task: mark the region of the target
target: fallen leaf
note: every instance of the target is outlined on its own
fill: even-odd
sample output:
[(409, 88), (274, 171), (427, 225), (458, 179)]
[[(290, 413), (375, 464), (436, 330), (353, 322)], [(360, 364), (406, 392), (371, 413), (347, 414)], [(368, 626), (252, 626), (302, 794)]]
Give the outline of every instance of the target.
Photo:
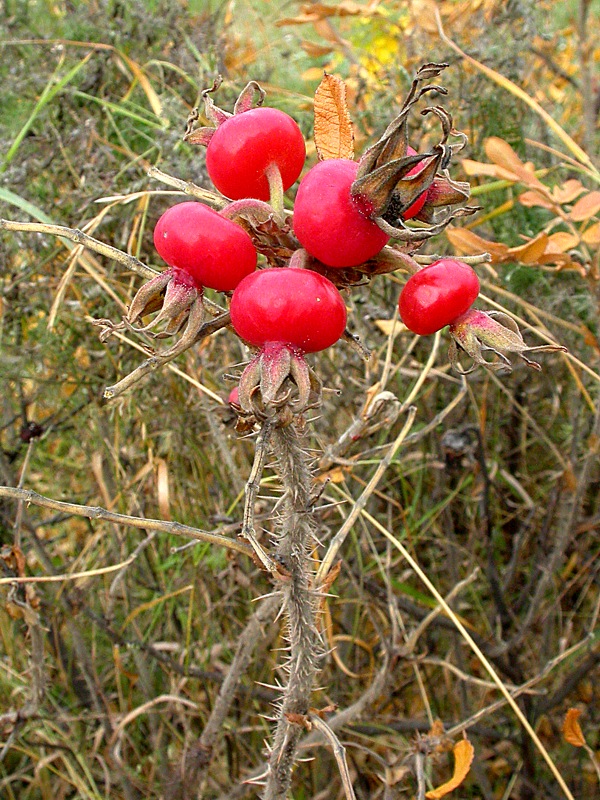
[(455, 762), (454, 769), (454, 773), (451, 779), (437, 788), (426, 793), (427, 800), (439, 800), (461, 785), (465, 778), (468, 774), (474, 757), (474, 749), (471, 743), (467, 739), (463, 739), (456, 744), (453, 749)]
[(319, 160), (333, 159), (352, 159), (354, 155), (354, 140), (352, 124), (349, 113), (346, 96), (346, 84), (336, 76), (325, 73), (323, 78), (315, 93), (314, 104), (315, 121), (314, 126), (314, 139)]
[(563, 733), (565, 740), (570, 744), (576, 747), (581, 747), (585, 746), (586, 742), (578, 720), (582, 712), (580, 709), (570, 708), (567, 712), (563, 726)]

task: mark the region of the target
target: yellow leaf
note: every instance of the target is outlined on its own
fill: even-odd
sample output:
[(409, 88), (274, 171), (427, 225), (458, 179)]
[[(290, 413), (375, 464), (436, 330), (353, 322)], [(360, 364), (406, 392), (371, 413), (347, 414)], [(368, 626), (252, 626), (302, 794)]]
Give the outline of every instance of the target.
[(474, 757), (474, 749), (471, 743), (467, 739), (463, 739), (456, 744), (453, 749), (455, 762), (454, 769), (454, 773), (451, 779), (437, 788), (426, 793), (427, 800), (439, 800), (461, 785), (465, 778), (468, 774)]
[(581, 710), (574, 708), (570, 708), (567, 712), (563, 726), (563, 733), (565, 740), (570, 744), (576, 747), (582, 747), (586, 744), (584, 735), (579, 724), (578, 720), (581, 715)]
[(600, 244), (600, 222), (593, 225), (586, 230), (581, 236), (582, 240), (587, 244), (595, 245), (596, 244)]
[(347, 104), (345, 83), (338, 77), (325, 73), (323, 78), (315, 93), (314, 106), (315, 119), (314, 128), (314, 139), (319, 160), (334, 159), (352, 159), (354, 155), (354, 141), (353, 130)]
[(390, 319), (378, 319), (374, 321), (378, 329), (386, 336), (390, 336), (404, 329), (398, 320)]
[(579, 199), (571, 209), (570, 216), (573, 221), (583, 221), (589, 219), (600, 211), (600, 191), (591, 191)]
[(140, 65), (122, 52), (118, 51), (119, 56), (125, 61), (135, 76), (144, 92), (153, 111), (157, 117), (162, 118), (162, 104), (157, 94)]

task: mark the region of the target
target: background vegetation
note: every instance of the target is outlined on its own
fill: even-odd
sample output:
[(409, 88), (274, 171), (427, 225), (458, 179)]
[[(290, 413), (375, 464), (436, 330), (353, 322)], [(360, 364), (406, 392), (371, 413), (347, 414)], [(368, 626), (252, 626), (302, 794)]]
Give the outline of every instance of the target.
[[(460, 233), (434, 239), (435, 252), (492, 251), (494, 262), (481, 268), (484, 308), (506, 308), (522, 320), (527, 340), (539, 345), (548, 337), (569, 347), (569, 356), (545, 355), (539, 375), (519, 364), (510, 376), (477, 371), (465, 383), (448, 368), (443, 337), (419, 339), (392, 323), (402, 276), (388, 276), (351, 292), (351, 326), (374, 352), (368, 364), (344, 344), (320, 355), (315, 366), (331, 393), (307, 431), (319, 480), (329, 477), (317, 514), (322, 542), (335, 535), (406, 420), (406, 410), (361, 435), (348, 451), (328, 450), (383, 388), (418, 408), (413, 428), (376, 490), (367, 494), (366, 512), (408, 549), (465, 625), (521, 708), (575, 798), (597, 793), (600, 643), (598, 638), (600, 485), (598, 112), (600, 108), (600, 3), (556, 0), (331, 3), (193, 2), (15, 2), (5, 0), (1, 13), (0, 106), (1, 216), (77, 227), (159, 268), (151, 237), (154, 222), (182, 194), (148, 177), (149, 166), (208, 187), (201, 153), (182, 142), (186, 117), (218, 72), (226, 78), (218, 99), (226, 108), (249, 79), (259, 80), (272, 104), (295, 116), (310, 144), (313, 93), (325, 69), (346, 79), (359, 152), (383, 130), (421, 62), (449, 61), (444, 80), (457, 127), (469, 134), (468, 160), (453, 177), (471, 180), (480, 212)], [(256, 634), (254, 656), (218, 737), (209, 770), (197, 745), (257, 596), (270, 592), (269, 580), (248, 560), (165, 531), (127, 527), (4, 499), (0, 503), (2, 606), (0, 610), (0, 796), (8, 798), (235, 798), (257, 793), (245, 780), (261, 771), (282, 641), (280, 626), (269, 619)], [(0, 483), (67, 501), (236, 535), (253, 444), (237, 438), (226, 398), (244, 350), (222, 331), (110, 404), (101, 401), (102, 392), (143, 360), (139, 341), (124, 333), (102, 345), (90, 320), (121, 317), (141, 280), (107, 259), (50, 236), (3, 232), (0, 252), (1, 310)], [(501, 800), (565, 796), (531, 739), (449, 617), (382, 531), (360, 514), (342, 551), (340, 571), (324, 608), (324, 632), (331, 649), (313, 702), (332, 723), (345, 708), (356, 711), (337, 726), (357, 798), (423, 797), (416, 775), (422, 769), (429, 789), (452, 774), (451, 745), (465, 730), (476, 751), (473, 767), (455, 796)], [(339, 770), (330, 748), (312, 737), (295, 775), (294, 799), (344, 797)], [(257, 510), (268, 532), (276, 489), (267, 469)], [(576, 747), (562, 732), (567, 709), (577, 709), (586, 746)], [(415, 148), (427, 147), (428, 127), (417, 121), (411, 137)], [(45, 580), (16, 587), (15, 573)], [(490, 150), (490, 136), (513, 149)]]

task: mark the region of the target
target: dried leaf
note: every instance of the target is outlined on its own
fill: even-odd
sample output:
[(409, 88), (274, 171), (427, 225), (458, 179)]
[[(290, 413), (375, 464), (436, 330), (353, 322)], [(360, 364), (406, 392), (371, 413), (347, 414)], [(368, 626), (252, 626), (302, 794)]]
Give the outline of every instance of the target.
[(354, 140), (352, 124), (349, 113), (346, 96), (346, 85), (340, 78), (325, 73), (322, 80), (315, 93), (314, 104), (315, 121), (314, 126), (314, 138), (318, 156), (320, 160), (339, 158), (353, 159), (354, 154)]
[(577, 201), (571, 210), (570, 217), (572, 220), (577, 222), (589, 219), (597, 214), (600, 210), (600, 191), (591, 191)]
[(471, 743), (467, 739), (463, 739), (456, 744), (453, 749), (455, 762), (454, 769), (454, 773), (451, 779), (437, 788), (426, 793), (427, 800), (439, 800), (461, 785), (465, 778), (468, 774), (474, 757), (474, 749)]
[(308, 54), (312, 58), (317, 58), (325, 56), (332, 52), (332, 47), (307, 40), (302, 40), (300, 44), (302, 50)]
[(528, 190), (520, 195), (518, 199), (521, 205), (528, 207), (540, 207), (552, 210), (555, 210), (555, 203), (547, 198), (546, 196), (541, 194), (535, 190)]
[(584, 190), (584, 188), (580, 181), (573, 179), (568, 179), (565, 183), (560, 186), (555, 186), (552, 191), (552, 198), (558, 203), (563, 204), (573, 202)]
[(548, 238), (548, 242), (546, 248), (546, 253), (563, 253), (575, 247), (579, 244), (579, 237), (567, 232), (562, 231), (551, 234)]
[(489, 137), (486, 141), (484, 146), (486, 154), (490, 160), (506, 171), (518, 177), (518, 179), (532, 186), (536, 186), (545, 190), (545, 188), (535, 175), (533, 169), (521, 161), (511, 146), (504, 140), (499, 137)]
[(582, 712), (580, 709), (570, 708), (567, 712), (563, 726), (563, 734), (566, 742), (576, 747), (581, 747), (585, 746), (586, 742), (578, 720)]
[(122, 52), (119, 52), (119, 56), (124, 60), (131, 70), (142, 88), (155, 115), (165, 121), (162, 116), (162, 104), (158, 95), (152, 86), (144, 71), (139, 64)]
[(400, 332), (403, 328), (398, 320), (390, 319), (378, 319), (374, 321), (376, 326), (384, 335), (388, 337), (396, 333)]
[(486, 240), (471, 231), (464, 228), (448, 227), (446, 230), (447, 237), (458, 253), (462, 255), (479, 254), (483, 252), (490, 252), (492, 256), (492, 261), (497, 262), (501, 261), (507, 256), (509, 249), (506, 245)]
[(474, 176), (487, 176), (497, 178), (499, 177), (498, 168), (496, 165), (464, 158), (460, 161), (467, 175)]
[(595, 245), (596, 244), (600, 244), (600, 222), (593, 225), (586, 230), (581, 236), (582, 240), (587, 244)]
[(290, 25), (298, 25), (312, 23), (332, 17), (363, 16), (363, 17), (372, 16), (376, 11), (375, 7), (364, 6), (349, 0), (341, 0), (343, 1), (335, 5), (328, 5), (316, 2), (301, 6), (301, 12), (298, 16), (291, 18), (285, 18), (278, 20), (275, 24), (279, 27)]
[(536, 263), (541, 256), (545, 253), (548, 240), (548, 236), (543, 233), (523, 245), (509, 249), (510, 256), (524, 264), (531, 264)]

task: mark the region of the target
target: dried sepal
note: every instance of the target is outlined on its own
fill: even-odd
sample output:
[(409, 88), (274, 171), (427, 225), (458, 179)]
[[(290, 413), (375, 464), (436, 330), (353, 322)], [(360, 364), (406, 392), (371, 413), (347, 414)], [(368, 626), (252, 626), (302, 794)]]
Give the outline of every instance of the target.
[(216, 129), (231, 117), (248, 111), (255, 107), (261, 106), (264, 101), (266, 94), (256, 81), (250, 81), (244, 88), (235, 102), (233, 114), (222, 109), (215, 105), (211, 95), (216, 92), (222, 83), (223, 77), (219, 75), (214, 81), (212, 86), (202, 91), (202, 97), (204, 105), (204, 115), (213, 127), (200, 127), (193, 130), (193, 124), (199, 118), (198, 109), (194, 108), (190, 115), (183, 138), (188, 143), (208, 146)]
[[(541, 365), (527, 357), (524, 353), (537, 352), (567, 352), (565, 347), (553, 344), (530, 346), (526, 344), (515, 320), (505, 313), (493, 311), (487, 312), (472, 309), (448, 327), (452, 338), (449, 350), (449, 359), (454, 369), (461, 374), (468, 374), (478, 366), (483, 366), (494, 371), (503, 370), (512, 372), (512, 364), (509, 358), (509, 354), (516, 354), (530, 367), (538, 371), (542, 369)], [(464, 351), (474, 362), (469, 368), (463, 368), (458, 359), (459, 351)], [(485, 359), (484, 352), (492, 353), (491, 359)]]
[[(201, 306), (202, 291), (188, 274), (176, 268), (170, 268), (140, 288), (133, 300), (128, 313), (124, 321), (127, 326), (137, 332), (148, 332), (159, 329), (162, 325), (163, 331), (154, 335), (162, 337), (176, 333), (183, 325), (192, 306), (199, 300)], [(143, 317), (160, 308), (158, 315), (143, 327), (135, 327), (135, 323)]]
[[(447, 64), (425, 64), (417, 74), (400, 112), (377, 142), (364, 153), (360, 161), (356, 179), (352, 185), (351, 193), (366, 210), (367, 215), (389, 236), (401, 241), (419, 243), (441, 232), (454, 217), (475, 213), (473, 208), (445, 214), (443, 219), (436, 219), (436, 209), (458, 203), (465, 203), (469, 196), (469, 184), (451, 181), (447, 169), (454, 154), (465, 146), (466, 136), (454, 128), (451, 114), (439, 105), (423, 109), (422, 115), (434, 114), (440, 120), (441, 140), (426, 153), (409, 156), (408, 128), (407, 120), (415, 104), (427, 93), (434, 91), (440, 94), (447, 94), (443, 87), (432, 84), (421, 86), (422, 82), (438, 76)], [(421, 222), (426, 223), (427, 227), (408, 227), (403, 220), (403, 214), (425, 193), (425, 204), (415, 218)], [(407, 174), (418, 164), (423, 166), (415, 175)], [(458, 140), (450, 143), (450, 137)]]
[(133, 325), (139, 319), (147, 314), (157, 310), (161, 306), (165, 288), (172, 278), (170, 270), (166, 270), (145, 283), (137, 292), (130, 306), (127, 317), (128, 322)]
[(230, 203), (218, 213), (241, 226), (251, 237), (254, 245), (258, 252), (265, 255), (270, 266), (277, 267), (287, 266), (293, 253), (298, 247), (297, 241), (293, 235), (291, 226), (287, 219), (281, 220), (270, 204), (255, 198), (245, 198)]
[(240, 379), (238, 389), (239, 406), (245, 416), (260, 420), (276, 418), (278, 426), (290, 425), (296, 416), (319, 404), (321, 396), (321, 383), (306, 361), (302, 352), (291, 345), (276, 342), (265, 344), (244, 370)]

